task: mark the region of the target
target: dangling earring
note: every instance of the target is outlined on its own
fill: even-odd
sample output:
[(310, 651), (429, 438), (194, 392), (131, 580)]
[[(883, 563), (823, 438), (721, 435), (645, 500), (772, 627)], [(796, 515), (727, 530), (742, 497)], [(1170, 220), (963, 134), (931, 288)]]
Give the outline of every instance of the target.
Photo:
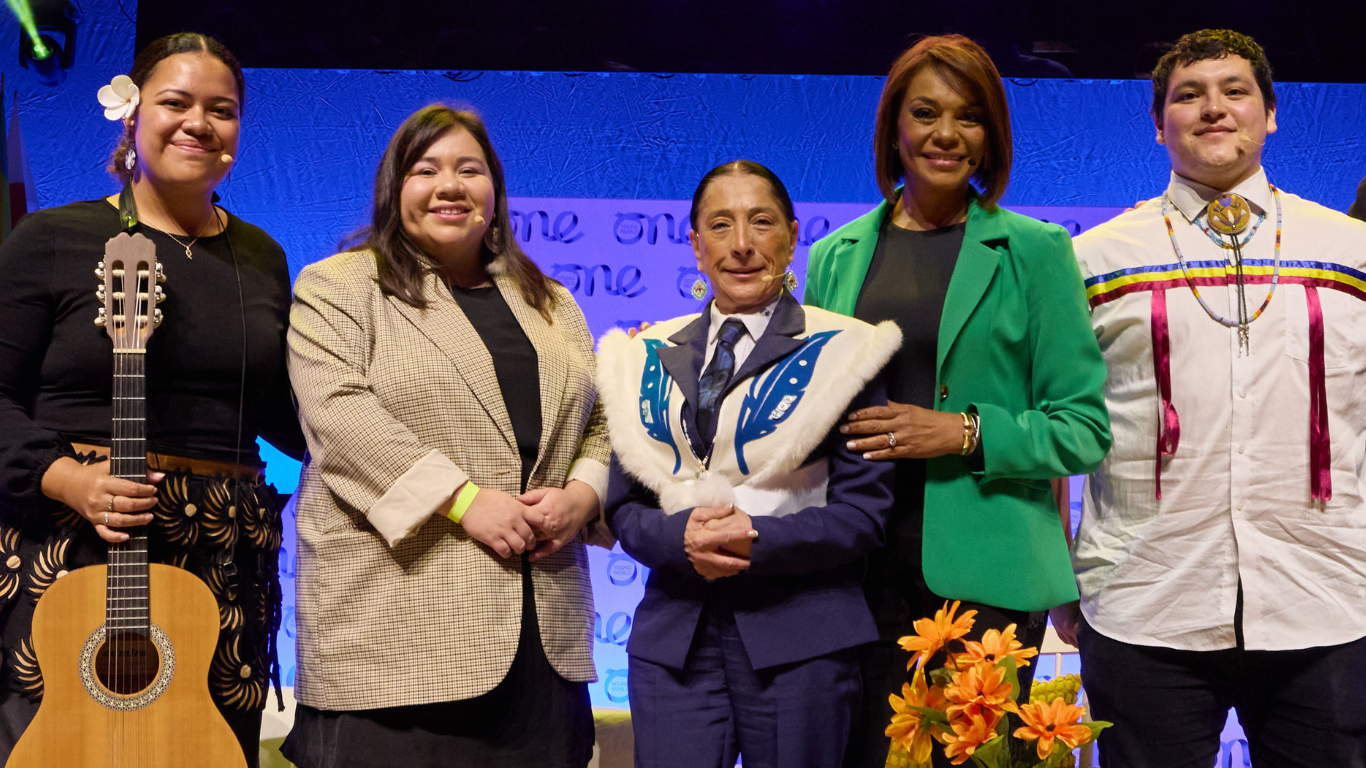
[(126, 170), (131, 171), (134, 169), (137, 161), (137, 154), (135, 148), (130, 146), (126, 154), (124, 164)]
[(699, 274), (691, 287), (691, 293), (694, 298), (701, 301), (707, 294), (709, 287), (703, 276)]
[(794, 272), (790, 269), (786, 271), (783, 280), (783, 284), (789, 293), (793, 293), (797, 290), (798, 284), (797, 279)]

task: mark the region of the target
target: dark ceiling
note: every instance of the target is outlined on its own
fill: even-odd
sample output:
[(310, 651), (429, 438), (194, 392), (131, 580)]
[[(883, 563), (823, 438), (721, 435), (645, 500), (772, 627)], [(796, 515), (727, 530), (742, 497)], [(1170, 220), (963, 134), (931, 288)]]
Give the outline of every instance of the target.
[(1366, 0), (1139, 0), (1130, 3), (1099, 0), (948, 0), (936, 3), (877, 0), (499, 0), (482, 4), (361, 0), (225, 0), (215, 3), (186, 3), (181, 0), (138, 0), (138, 47), (165, 33), (184, 30), (202, 31), (222, 39), (247, 67), (385, 69), (704, 72), (881, 75), (915, 35), (958, 31), (986, 44), (1005, 77), (1068, 76), (1109, 79), (1143, 76), (1170, 41), (1201, 27), (1231, 27), (1252, 35), (1265, 47), (1279, 81), (1366, 82)]

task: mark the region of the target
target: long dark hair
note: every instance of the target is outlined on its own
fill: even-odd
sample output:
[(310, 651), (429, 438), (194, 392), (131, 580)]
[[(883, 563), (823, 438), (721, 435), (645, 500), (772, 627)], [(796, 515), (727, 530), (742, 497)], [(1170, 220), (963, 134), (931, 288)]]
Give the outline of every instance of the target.
[(435, 269), (430, 259), (412, 240), (402, 225), (401, 194), (408, 172), (434, 143), (452, 130), (465, 130), (477, 141), (487, 159), (494, 190), (495, 202), (488, 233), (481, 246), (480, 263), (486, 267), (500, 256), (504, 259), (507, 273), (516, 281), (523, 299), (550, 323), (555, 303), (550, 281), (521, 249), (516, 240), (509, 216), (503, 167), (492, 145), (483, 122), (475, 112), (437, 103), (423, 108), (408, 117), (391, 138), (377, 170), (371, 223), (343, 241), (342, 249), (355, 251), (368, 250), (375, 254), (379, 285), (383, 293), (394, 296), (415, 308), (424, 309), (428, 303), (422, 294), (423, 279)]
[[(183, 53), (200, 53), (210, 55), (222, 62), (231, 71), (237, 86), (239, 115), (245, 104), (246, 98), (245, 81), (242, 68), (235, 57), (222, 43), (211, 37), (197, 33), (186, 32), (165, 36), (154, 41), (144, 48), (135, 59), (128, 76), (138, 88), (142, 88), (160, 63), (171, 56)], [(126, 122), (118, 144), (111, 156), (107, 170), (122, 182), (131, 181), (133, 172), (126, 167), (125, 162), (128, 152), (134, 145), (136, 120)]]

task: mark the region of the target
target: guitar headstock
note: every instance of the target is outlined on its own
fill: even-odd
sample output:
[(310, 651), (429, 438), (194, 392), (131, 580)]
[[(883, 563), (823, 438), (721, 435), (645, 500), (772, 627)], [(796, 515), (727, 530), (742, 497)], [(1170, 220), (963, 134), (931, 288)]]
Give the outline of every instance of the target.
[(95, 323), (104, 327), (112, 341), (116, 352), (143, 352), (154, 328), (161, 323), (161, 310), (155, 306), (165, 298), (158, 283), (165, 280), (157, 261), (155, 245), (142, 234), (121, 233), (107, 241), (104, 258), (95, 271), (103, 283), (96, 294), (103, 304)]

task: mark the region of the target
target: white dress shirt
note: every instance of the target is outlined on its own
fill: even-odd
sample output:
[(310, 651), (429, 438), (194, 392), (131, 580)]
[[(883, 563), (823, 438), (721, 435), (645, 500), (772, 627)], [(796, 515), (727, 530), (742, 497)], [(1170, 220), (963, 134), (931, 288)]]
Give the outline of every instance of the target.
[[(1107, 637), (1134, 644), (1200, 651), (1234, 648), (1236, 596), (1242, 580), (1244, 646), (1250, 650), (1282, 650), (1342, 644), (1366, 636), (1366, 287), (1366, 224), (1283, 191), (1279, 286), (1263, 314), (1250, 325), (1250, 354), (1240, 354), (1238, 330), (1220, 325), (1201, 307), (1179, 266), (1158, 198), (1076, 238), (1075, 249), (1091, 300), (1093, 325), (1108, 367), (1106, 395), (1114, 447), (1087, 483), (1074, 557), (1086, 620)], [(1202, 231), (1207, 203), (1220, 193), (1173, 174), (1167, 191), (1173, 234), (1210, 310), (1235, 319), (1237, 293), (1227, 252)], [(1317, 502), (1310, 497), (1311, 291), (1317, 295), (1323, 316), (1325, 388), (1330, 436), (1331, 499)], [(1268, 295), (1277, 235), (1277, 205), (1263, 171), (1233, 189), (1266, 217), (1244, 250), (1247, 313), (1254, 313)], [(1154, 363), (1154, 292), (1165, 297), (1170, 345), (1171, 402), (1179, 417), (1179, 446), (1160, 463), (1161, 498), (1157, 499), (1157, 443), (1163, 410)]]
[(739, 370), (765, 331), (782, 293), (757, 312), (752, 313), (725, 315), (718, 309), (714, 300), (710, 304), (710, 321), (707, 346), (702, 369), (704, 374), (714, 355), (721, 327), (726, 319), (737, 318), (745, 325), (747, 333), (740, 336), (736, 341), (733, 348), (734, 356), (734, 368), (732, 373)]

